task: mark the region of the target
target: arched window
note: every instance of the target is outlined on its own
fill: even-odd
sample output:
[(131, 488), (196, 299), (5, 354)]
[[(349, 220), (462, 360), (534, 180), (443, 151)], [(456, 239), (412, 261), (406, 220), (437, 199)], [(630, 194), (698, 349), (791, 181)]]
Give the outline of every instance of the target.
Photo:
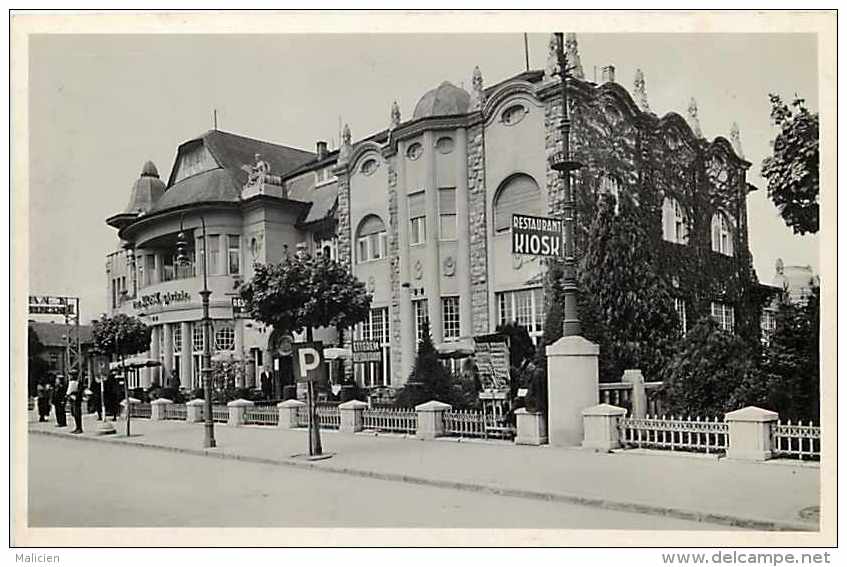
[(718, 211), (713, 215), (711, 223), (712, 243), (712, 250), (728, 256), (733, 256), (732, 226), (729, 219), (725, 213)]
[(684, 210), (677, 200), (672, 197), (665, 197), (663, 204), (663, 236), (666, 241), (682, 244), (687, 244), (688, 240), (688, 235), (687, 216)]
[(233, 327), (228, 325), (226, 325), (217, 329), (214, 336), (215, 342), (215, 349), (218, 351), (230, 351), (234, 350), (235, 338), (235, 331)]
[(513, 214), (522, 214), (540, 216), (544, 211), (541, 192), (538, 185), (532, 177), (524, 174), (517, 174), (506, 180), (495, 195), (493, 206), (494, 229), (495, 233), (505, 232), (510, 229)]
[(386, 256), (387, 248), (387, 234), (385, 226), (382, 220), (377, 215), (368, 215), (361, 222), (357, 231), (357, 256), (358, 262), (364, 262), (382, 259)]

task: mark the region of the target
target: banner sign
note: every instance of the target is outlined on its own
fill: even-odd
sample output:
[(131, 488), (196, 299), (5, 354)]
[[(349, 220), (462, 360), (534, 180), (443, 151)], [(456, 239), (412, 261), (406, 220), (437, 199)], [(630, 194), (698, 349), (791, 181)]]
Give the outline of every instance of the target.
[(480, 379), (484, 389), (503, 389), (508, 387), (510, 378), (509, 373), (509, 345), (507, 336), (500, 334), (491, 334), (474, 337), (475, 351), (474, 355)]
[(191, 295), (188, 291), (181, 290), (170, 292), (157, 292), (152, 294), (140, 296), (137, 300), (133, 301), (133, 308), (139, 310), (154, 306), (165, 306), (171, 303), (182, 302), (187, 302), (191, 300)]
[(243, 298), (239, 297), (232, 297), (232, 304), (233, 318), (242, 318), (249, 317), (246, 306), (246, 302)]
[(75, 315), (75, 298), (51, 296), (29, 296), (29, 314), (36, 314), (65, 315)]
[(353, 363), (382, 362), (382, 348), (379, 341), (369, 340), (352, 340), (352, 359)]
[(564, 255), (563, 221), (559, 219), (513, 214), (511, 227), (512, 241), (512, 253), (516, 255), (531, 255), (536, 256), (559, 257)]
[(293, 345), (294, 349), (293, 366), (295, 380), (298, 382), (310, 382), (327, 381), (326, 368), (323, 350), (323, 343), (319, 341), (312, 342), (296, 343)]

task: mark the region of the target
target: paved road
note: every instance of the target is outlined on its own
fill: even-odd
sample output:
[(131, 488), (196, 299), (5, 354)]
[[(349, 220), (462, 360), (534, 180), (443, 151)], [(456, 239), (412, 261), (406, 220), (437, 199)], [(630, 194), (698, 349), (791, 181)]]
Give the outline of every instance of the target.
[[(142, 448), (134, 448), (31, 435), (29, 445), (29, 523), (31, 527), (174, 526), (199, 527), (452, 527), (637, 529), (724, 530), (728, 527), (648, 515), (614, 511), (582, 506), (452, 490), (286, 467), (215, 459)], [(82, 481), (71, 485), (71, 477)]]

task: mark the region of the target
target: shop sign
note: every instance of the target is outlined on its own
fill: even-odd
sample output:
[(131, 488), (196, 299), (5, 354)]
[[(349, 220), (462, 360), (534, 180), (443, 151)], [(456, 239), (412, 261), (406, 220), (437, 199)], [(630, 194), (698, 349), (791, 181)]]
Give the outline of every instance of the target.
[(559, 219), (513, 214), (511, 231), (512, 237), (512, 253), (516, 255), (525, 255), (555, 257), (561, 257), (564, 253), (563, 221)]
[(246, 318), (250, 316), (247, 310), (246, 302), (243, 298), (239, 297), (232, 297), (232, 304), (233, 318)]
[(352, 343), (352, 359), (353, 363), (382, 362), (382, 348), (380, 342), (375, 340), (354, 340)]
[(509, 384), (509, 345), (507, 336), (500, 334), (488, 334), (474, 337), (475, 352), (474, 356), (480, 380), (484, 389), (493, 389), (497, 390), (507, 388)]
[(29, 296), (29, 314), (36, 314), (63, 315), (75, 315), (75, 298), (60, 297), (54, 296)]
[(158, 292), (151, 294), (140, 296), (137, 300), (133, 301), (133, 308), (137, 310), (145, 309), (154, 306), (166, 306), (172, 303), (187, 302), (191, 300), (191, 295), (188, 291), (181, 290), (170, 292)]
[(326, 381), (326, 367), (323, 352), (323, 344), (320, 340), (315, 342), (294, 343), (294, 349), (293, 366), (295, 378), (297, 382), (313, 382)]

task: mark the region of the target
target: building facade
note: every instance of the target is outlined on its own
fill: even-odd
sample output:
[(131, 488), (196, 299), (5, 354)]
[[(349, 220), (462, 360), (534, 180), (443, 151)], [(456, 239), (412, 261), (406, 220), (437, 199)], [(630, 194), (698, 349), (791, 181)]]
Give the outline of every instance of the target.
[[(534, 257), (511, 254), (510, 227), (512, 213), (561, 216), (563, 189), (558, 172), (551, 167), (561, 149), (561, 87), (552, 50), (547, 70), (528, 71), (486, 88), (479, 68), (473, 69), (470, 92), (446, 82), (423, 95), (409, 120), (402, 119), (396, 101), (390, 108), (388, 128), (355, 141), (345, 124), (340, 147), (332, 152), (320, 141), (313, 153), (214, 131), (181, 145), (167, 185), (159, 180), (152, 163), (145, 166), (126, 211), (108, 219), (122, 240), (122, 249), (106, 260), (112, 309), (141, 315), (154, 329), (150, 355), (163, 361), (165, 373), (175, 373), (183, 386), (197, 384), (203, 330), (199, 326), (199, 258), (186, 268), (174, 265), (175, 245), (180, 225), (201, 240), (200, 216), (205, 217), (215, 349), (249, 361), (245, 385), (255, 385), (258, 372), (278, 357), (278, 338), (257, 322), (238, 318), (231, 301), (240, 283), (251, 277), (253, 262), (276, 262), (299, 246), (344, 261), (374, 296), (370, 318), (352, 331), (352, 338), (378, 341), (383, 347), (382, 363), (355, 364), (354, 375), (361, 386), (402, 386), (412, 368), (424, 321), (428, 321), (434, 343), (444, 349), (513, 320), (526, 327), (536, 343), (542, 338), (546, 300), (541, 283), (545, 267)], [(584, 240), (600, 194), (606, 192), (635, 201), (652, 237), (659, 266), (677, 289), (676, 305), (684, 328), (702, 316), (713, 316), (727, 331), (759, 334), (762, 300), (749, 253), (746, 196), (751, 189), (736, 127), (729, 138), (703, 139), (693, 98), (686, 118), (672, 112), (661, 117), (650, 111), (643, 74), (636, 74), (632, 94), (615, 81), (614, 67), (604, 67), (601, 83), (584, 80), (575, 37), (568, 34), (569, 60), (576, 64), (569, 90), (573, 156), (586, 166), (573, 176), (577, 203), (577, 249)], [(340, 340), (327, 330), (321, 338), (330, 345)]]

